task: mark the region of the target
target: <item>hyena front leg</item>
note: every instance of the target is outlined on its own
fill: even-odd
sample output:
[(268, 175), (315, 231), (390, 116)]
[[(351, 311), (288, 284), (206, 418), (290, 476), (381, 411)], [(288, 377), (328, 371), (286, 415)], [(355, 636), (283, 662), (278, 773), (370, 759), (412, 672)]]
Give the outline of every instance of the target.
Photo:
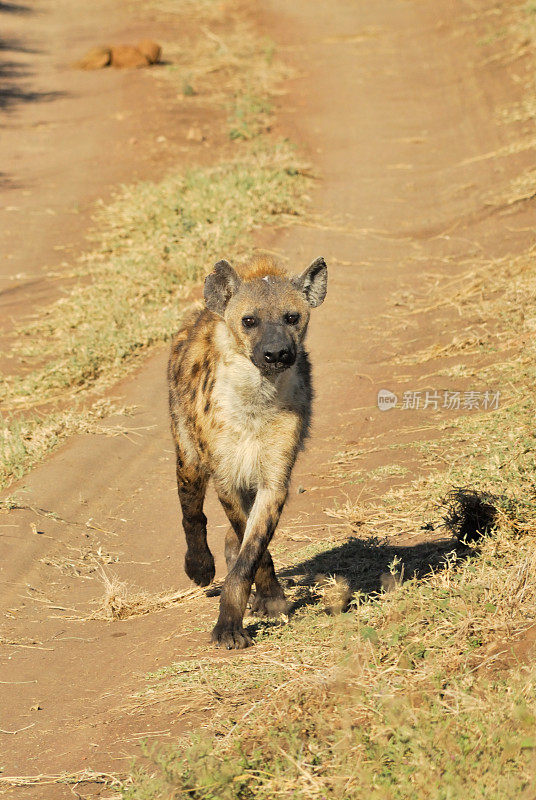
[[(271, 554), (266, 549), (254, 578), (256, 591), (251, 606), (252, 612), (260, 616), (277, 616), (286, 611), (288, 607), (283, 589), (276, 576)], [(232, 570), (238, 556), (246, 527), (247, 519), (255, 499), (255, 492), (247, 492), (233, 498), (220, 494), (219, 498), (231, 525), (227, 533), (225, 541), (225, 554), (228, 572)]]
[(178, 492), (182, 510), (182, 519), (187, 547), (185, 558), (185, 570), (188, 577), (200, 586), (208, 586), (212, 581), (215, 574), (214, 558), (207, 544), (207, 533), (206, 529), (207, 519), (203, 511), (203, 507), (208, 477), (200, 471), (185, 469), (179, 453), (177, 453), (177, 474)]
[(257, 493), (254, 503), (248, 518), (241, 546), (235, 561), (225, 580), (220, 600), (220, 609), (218, 621), (212, 633), (212, 639), (219, 645), (223, 645), (230, 649), (242, 649), (252, 644), (252, 640), (243, 627), (243, 619), (253, 582), (259, 570), (259, 582), (268, 592), (274, 590), (274, 581), (278, 584), (269, 553), (266, 559), (267, 548), (278, 522), (286, 498), (287, 490), (260, 489)]
[[(273, 562), (269, 550), (266, 550), (255, 575), (255, 596), (251, 605), (252, 612), (260, 616), (271, 617), (276, 617), (285, 612), (288, 607), (283, 588), (277, 579)], [(250, 492), (233, 498), (220, 494), (219, 498), (231, 525), (225, 538), (225, 559), (227, 563), (227, 572), (231, 571), (239, 554), (246, 527), (247, 519), (255, 500), (255, 492)]]

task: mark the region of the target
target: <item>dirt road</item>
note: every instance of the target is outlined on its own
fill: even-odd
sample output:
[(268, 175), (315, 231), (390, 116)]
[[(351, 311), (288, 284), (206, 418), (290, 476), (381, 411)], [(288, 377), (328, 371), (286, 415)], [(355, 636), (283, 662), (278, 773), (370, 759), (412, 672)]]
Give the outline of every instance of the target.
[[(394, 299), (438, 275), (456, 271), (462, 261), (482, 252), (498, 255), (527, 241), (528, 210), (520, 205), (514, 217), (498, 214), (488, 198), (508, 181), (513, 161), (482, 157), (507, 145), (507, 131), (496, 122), (495, 110), (510, 103), (516, 91), (514, 79), (492, 63), (487, 66), (475, 37), (478, 27), (465, 2), (404, 2), (400, 0), (320, 3), (268, 1), (260, 23), (299, 70), (278, 108), (278, 129), (300, 143), (322, 177), (313, 196), (317, 223), (259, 235), (259, 242), (300, 268), (323, 254), (330, 268), (328, 299), (312, 318), (310, 340), (316, 389), (315, 421), (310, 446), (296, 467), (291, 498), (277, 536), (279, 564), (300, 542), (329, 533), (331, 521), (323, 511), (351, 493), (372, 497), (387, 486), (403, 486), (403, 477), (392, 477), (365, 487), (339, 486), (329, 471), (329, 460), (346, 445), (358, 443), (365, 436), (385, 434), (386, 447), (403, 439), (409, 412), (397, 409), (384, 414), (376, 408), (377, 390), (433, 389), (422, 367), (401, 367), (395, 375), (389, 361), (417, 338), (424, 346), (445, 340), (451, 332), (443, 319), (424, 329), (416, 315), (394, 333), (389, 315)], [(2, 627), (1, 740), (4, 775), (74, 772), (86, 768), (123, 772), (142, 737), (165, 741), (202, 720), (203, 709), (175, 707), (143, 695), (144, 675), (176, 660), (202, 656), (242, 658), (210, 650), (207, 636), (216, 613), (217, 598), (205, 598), (115, 624), (87, 618), (104, 589), (93, 560), (149, 592), (187, 589), (174, 483), (174, 465), (166, 411), (165, 350), (161, 348), (136, 375), (113, 392), (138, 408), (123, 437), (77, 437), (22, 482), (17, 491), (28, 508), (0, 516)], [(223, 577), (223, 514), (211, 495), (207, 512), (218, 577)], [(70, 797), (68, 787), (18, 789), (16, 797)], [(370, 469), (380, 466), (386, 454), (374, 453), (365, 462)], [(429, 412), (422, 412), (418, 422), (434, 431)], [(65, 240), (60, 227), (49, 234), (49, 242)], [(422, 467), (416, 459), (407, 465), (413, 475)], [(119, 93), (123, 77), (111, 76)], [(50, 113), (53, 105), (41, 105), (38, 113)]]
[(71, 67), (89, 48), (102, 44), (134, 43), (144, 38), (154, 38), (164, 45), (174, 33), (151, 8), (134, 13), (127, 2), (114, 3), (113, 9), (101, 0), (91, 4), (91, 10), (82, 2), (37, 0), (26, 3), (1, 3), (0, 8), (1, 37), (0, 76), (0, 102), (2, 149), (0, 178), (0, 330), (5, 328), (38, 305), (58, 296), (70, 261), (83, 249), (94, 203), (99, 198), (107, 199), (116, 185), (142, 179), (158, 179), (170, 165), (185, 159), (187, 121), (178, 116), (172, 86), (156, 78), (161, 67), (144, 70), (104, 70), (88, 73)]

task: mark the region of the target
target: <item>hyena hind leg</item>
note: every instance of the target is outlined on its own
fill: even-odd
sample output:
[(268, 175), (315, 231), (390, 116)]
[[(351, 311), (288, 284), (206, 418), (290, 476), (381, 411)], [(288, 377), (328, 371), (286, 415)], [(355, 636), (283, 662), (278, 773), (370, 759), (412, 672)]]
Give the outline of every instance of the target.
[[(275, 570), (270, 553), (266, 550), (255, 576), (255, 593), (250, 596), (251, 611), (258, 616), (276, 617), (288, 610), (288, 606), (283, 589), (275, 574)], [(237, 534), (232, 526), (227, 533), (225, 541), (225, 554), (228, 572), (232, 570), (240, 551), (242, 537)]]
[(276, 617), (288, 611), (288, 603), (286, 599), (284, 591), (276, 575), (272, 558), (270, 552), (266, 550), (255, 575), (255, 595), (251, 607), (251, 612), (259, 616)]
[(226, 535), (225, 542), (225, 555), (228, 573), (231, 571), (238, 556), (243, 538), (249, 512), (254, 500), (254, 495), (248, 492), (238, 493), (232, 496), (219, 491), (219, 499), (229, 521), (231, 526)]
[(207, 519), (203, 511), (203, 505), (206, 491), (207, 479), (204, 475), (198, 475), (193, 478), (189, 476), (187, 481), (177, 469), (178, 491), (183, 517), (183, 526), (185, 534), (187, 547), (185, 558), (185, 570), (188, 577), (200, 586), (208, 586), (212, 581), (215, 574), (215, 565), (213, 556), (207, 544)]
[(228, 573), (231, 570), (235, 563), (239, 553), (242, 537), (239, 537), (233, 527), (231, 526), (227, 532), (225, 540), (225, 555)]

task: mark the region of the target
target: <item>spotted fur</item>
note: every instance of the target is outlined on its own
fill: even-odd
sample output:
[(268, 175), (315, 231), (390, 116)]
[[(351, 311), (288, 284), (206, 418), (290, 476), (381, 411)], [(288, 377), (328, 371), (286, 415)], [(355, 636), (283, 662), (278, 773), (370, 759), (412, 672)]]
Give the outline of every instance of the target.
[(219, 261), (205, 281), (205, 308), (193, 311), (173, 340), (168, 370), (171, 422), (177, 457), (177, 482), (187, 546), (185, 569), (191, 580), (204, 587), (215, 578), (214, 560), (207, 543), (203, 502), (208, 481), (211, 477), (231, 526), (224, 546), (229, 571), (222, 590), (219, 618), (213, 632), (213, 641), (229, 648), (243, 648), (253, 643), (243, 627), (243, 618), (253, 582), (257, 588), (252, 607), (258, 614), (277, 615), (286, 609), (286, 602), (268, 548), (286, 499), (291, 471), (309, 431), (312, 394), (309, 359), (303, 345), (311, 308), (323, 302), (327, 285), (327, 269), (323, 259), (318, 259), (299, 276), (291, 277), (271, 259), (259, 258), (236, 271), (225, 261)]

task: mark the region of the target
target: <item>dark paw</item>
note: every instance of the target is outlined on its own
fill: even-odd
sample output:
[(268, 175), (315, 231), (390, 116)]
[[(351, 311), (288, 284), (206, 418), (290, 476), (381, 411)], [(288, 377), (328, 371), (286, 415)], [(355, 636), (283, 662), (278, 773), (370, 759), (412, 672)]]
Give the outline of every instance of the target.
[(185, 557), (185, 571), (190, 579), (200, 586), (206, 586), (210, 584), (214, 578), (215, 574), (215, 568), (214, 559), (209, 549), (201, 554), (197, 552), (193, 554), (188, 550)]
[(249, 635), (240, 624), (224, 624), (218, 623), (213, 630), (212, 635), (212, 641), (219, 647), (224, 647), (228, 649), (244, 649), (254, 644)]
[(251, 605), (251, 612), (256, 615), (263, 617), (277, 617), (282, 614), (286, 614), (288, 610), (288, 603), (283, 593), (272, 596), (268, 596), (257, 593), (253, 599)]

